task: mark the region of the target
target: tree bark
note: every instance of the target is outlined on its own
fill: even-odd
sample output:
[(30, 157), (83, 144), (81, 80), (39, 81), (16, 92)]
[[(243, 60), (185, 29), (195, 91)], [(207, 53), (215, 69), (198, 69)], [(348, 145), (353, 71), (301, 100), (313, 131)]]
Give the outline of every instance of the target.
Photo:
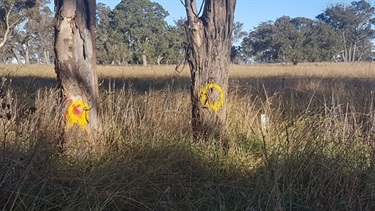
[(202, 17), (197, 17), (199, 16), (195, 0), (185, 0), (185, 7), (187, 15), (187, 27), (186, 27), (188, 39), (187, 56), (187, 60), (189, 64), (191, 73), (191, 91), (192, 113), (192, 127), (195, 139), (220, 138), (225, 134), (227, 127), (227, 116), (226, 101), (228, 85), (231, 45), (235, 6), (237, 0), (205, 0)]
[(54, 48), (56, 57), (55, 64), (55, 69), (61, 88), (62, 98), (64, 106), (63, 114), (65, 118), (63, 124), (63, 139), (62, 146), (64, 151), (71, 152), (73, 147), (78, 151), (87, 150), (92, 146), (100, 128), (99, 110), (99, 102), (98, 81), (96, 72), (95, 57), (95, 24), (96, 0), (55, 0), (55, 9), (56, 13), (55, 20), (55, 39)]

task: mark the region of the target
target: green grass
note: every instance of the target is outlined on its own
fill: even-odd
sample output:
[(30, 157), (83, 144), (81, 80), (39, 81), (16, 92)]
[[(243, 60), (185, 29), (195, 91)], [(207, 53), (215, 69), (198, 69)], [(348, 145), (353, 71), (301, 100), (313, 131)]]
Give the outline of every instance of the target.
[[(7, 74), (9, 83), (2, 89), (7, 91), (2, 101), (10, 105), (1, 110), (0, 129), (0, 207), (6, 210), (375, 210), (374, 123), (374, 79), (370, 75), (359, 77), (341, 76), (337, 73), (318, 77), (319, 70), (326, 67), (353, 70), (353, 66), (318, 64), (291, 68), (302, 73), (308, 68), (317, 68), (316, 72), (294, 77), (278, 72), (260, 77), (252, 76), (245, 69), (236, 73), (230, 80), (230, 92), (228, 98), (228, 135), (222, 143), (215, 140), (204, 142), (193, 142), (190, 121), (189, 78), (185, 75), (159, 73), (122, 78), (118, 75), (102, 75), (101, 80), (103, 131), (94, 148), (77, 159), (67, 158), (55, 153), (59, 140), (59, 118), (58, 93), (55, 87), (56, 81), (52, 76), (44, 77)], [(267, 128), (261, 128), (260, 114), (266, 114), (268, 118)], [(36, 108), (35, 113), (29, 114), (31, 106)], [(357, 64), (357, 67), (368, 67), (368, 64)]]

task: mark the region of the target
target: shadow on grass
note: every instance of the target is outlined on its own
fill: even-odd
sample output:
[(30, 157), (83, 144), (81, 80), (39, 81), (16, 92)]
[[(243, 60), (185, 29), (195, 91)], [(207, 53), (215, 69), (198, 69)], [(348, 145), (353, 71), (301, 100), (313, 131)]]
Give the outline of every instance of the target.
[(135, 145), (128, 148), (124, 153), (96, 160), (85, 161), (67, 165), (64, 160), (56, 158), (40, 162), (39, 155), (27, 156), (20, 154), (23, 160), (11, 158), (3, 155), (1, 161), (0, 206), (6, 210), (244, 210), (248, 204), (252, 181), (241, 176), (233, 169), (223, 171), (214, 161), (209, 162), (198, 152), (187, 144), (183, 145), (150, 145)]
[[(108, 151), (106, 156), (82, 161), (70, 162), (58, 157), (49, 155), (35, 149), (10, 156), (6, 154), (1, 156), (0, 187), (0, 206), (6, 210), (373, 210), (375, 206), (374, 188), (375, 182), (373, 165), (361, 170), (346, 169), (347, 165), (345, 158), (331, 158), (311, 148), (303, 151), (304, 154), (294, 154), (286, 158), (277, 157), (271, 154), (263, 164), (258, 164), (254, 170), (247, 169), (246, 164), (236, 161), (238, 157), (218, 149), (212, 149), (208, 153), (208, 148), (194, 144), (184, 143), (179, 140), (164, 140), (173, 136), (137, 144), (123, 143), (127, 146), (121, 151)], [(261, 147), (241, 149), (248, 154), (259, 154), (258, 160), (264, 158)], [(262, 144), (260, 139), (237, 139), (244, 144)]]
[[(114, 91), (120, 89), (131, 89), (136, 92), (140, 94), (152, 90), (156, 91), (171, 88), (175, 90), (184, 90), (189, 89), (190, 84), (190, 79), (186, 77), (161, 77), (159, 78), (131, 78), (127, 79), (111, 78), (99, 78), (99, 89), (106, 91)], [(24, 77), (23, 77), (6, 77), (11, 80), (12, 88), (19, 93), (27, 94), (33, 93), (39, 89), (50, 88), (54, 88), (58, 87), (58, 83), (57, 79), (51, 78)]]

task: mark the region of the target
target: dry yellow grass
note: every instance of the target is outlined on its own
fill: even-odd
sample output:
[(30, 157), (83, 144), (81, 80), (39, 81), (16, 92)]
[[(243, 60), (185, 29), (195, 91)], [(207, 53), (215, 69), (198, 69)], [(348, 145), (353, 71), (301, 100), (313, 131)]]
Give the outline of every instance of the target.
[[(232, 65), (230, 68), (230, 77), (235, 78), (259, 78), (280, 76), (283, 77), (320, 77), (324, 78), (331, 77), (354, 78), (371, 78), (375, 77), (375, 64), (367, 62), (361, 63), (303, 63), (296, 66), (291, 65), (271, 64), (241, 65)], [(146, 67), (138, 66), (98, 66), (98, 76), (104, 78), (108, 77), (119, 78), (153, 78), (177, 76), (188, 77), (190, 76), (189, 67), (185, 66), (181, 73), (176, 73), (174, 65), (163, 65), (159, 66), (150, 66)], [(56, 77), (54, 70), (54, 65), (22, 65), (0, 64), (0, 75), (22, 76), (39, 77), (44, 77), (51, 78)]]
[[(99, 76), (103, 78), (102, 101), (103, 131), (90, 153), (77, 148), (78, 161), (70, 160), (56, 153), (55, 145), (60, 145), (61, 118), (58, 99), (61, 95), (55, 87), (56, 77), (52, 65), (0, 65), (0, 75), (10, 75), (15, 78), (6, 91), (8, 95), (0, 111), (0, 207), (7, 210), (214, 210), (375, 210), (374, 130), (375, 126), (374, 104), (375, 100), (373, 66), (369, 63), (344, 64), (322, 63), (318, 64), (301, 64), (297, 66), (265, 65), (231, 66), (231, 72), (233, 86), (228, 95), (228, 134), (224, 141), (213, 140), (206, 142), (193, 141), (191, 127), (191, 108), (189, 100), (189, 75), (188, 66), (180, 75), (182, 80), (175, 80), (174, 66), (152, 66), (145, 68), (138, 66), (98, 66)], [(264, 127), (260, 121), (260, 114), (266, 114), (267, 122)], [(118, 83), (115, 90), (109, 82)]]
[(299, 64), (295, 66), (291, 65), (271, 64), (243, 65), (243, 66), (235, 65), (230, 68), (230, 76), (234, 78), (248, 78), (246, 77), (258, 78), (279, 76), (302, 77), (320, 77), (324, 78), (331, 77), (366, 78), (370, 78), (375, 77), (375, 64), (369, 63), (305, 63)]

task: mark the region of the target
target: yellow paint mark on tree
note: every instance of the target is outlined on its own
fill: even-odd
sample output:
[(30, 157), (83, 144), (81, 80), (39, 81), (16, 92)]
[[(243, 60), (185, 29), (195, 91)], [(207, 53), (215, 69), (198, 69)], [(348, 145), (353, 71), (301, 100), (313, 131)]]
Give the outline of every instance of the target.
[(204, 106), (205, 106), (209, 109), (215, 111), (217, 111), (221, 109), (224, 103), (224, 93), (222, 89), (218, 84), (214, 83), (209, 83), (201, 90), (200, 99), (200, 103)]
[(69, 105), (67, 111), (66, 110), (67, 126), (70, 127), (71, 127), (76, 124), (80, 126), (81, 128), (85, 128), (88, 124), (89, 120), (89, 108), (88, 104), (81, 100), (70, 100), (72, 99), (68, 100)]

